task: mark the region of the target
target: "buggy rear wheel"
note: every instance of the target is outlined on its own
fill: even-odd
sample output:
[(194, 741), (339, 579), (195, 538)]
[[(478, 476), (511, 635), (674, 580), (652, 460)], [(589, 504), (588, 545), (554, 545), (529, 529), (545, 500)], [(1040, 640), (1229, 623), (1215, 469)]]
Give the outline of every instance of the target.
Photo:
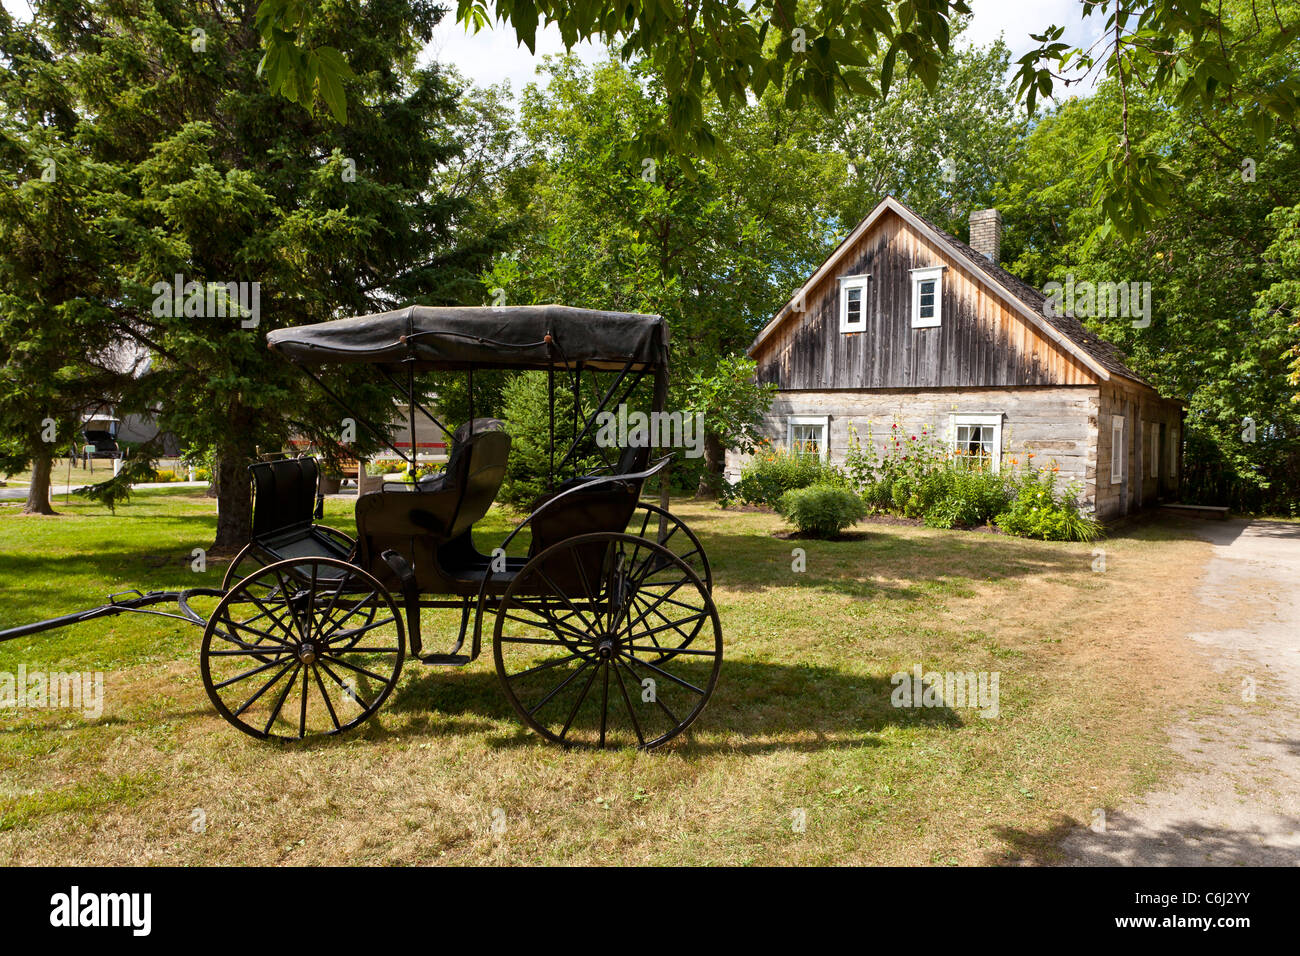
[[(634, 534), (597, 532), (561, 541), (532, 558), (514, 577), (498, 608), (494, 632), (494, 662), (505, 693), (525, 724), (548, 740), (565, 745), (658, 747), (677, 736), (698, 718), (715, 688), (722, 660), (721, 626), (711, 595), (696, 571), (670, 549)], [(689, 644), (667, 655), (655, 638), (664, 635)]]
[[(711, 594), (713, 586), (711, 566), (701, 543), (687, 525), (678, 517), (658, 506), (639, 500), (628, 527), (629, 532), (668, 548), (694, 571)], [(680, 632), (661, 633), (652, 638), (654, 643), (662, 647), (663, 653), (655, 659), (656, 663), (669, 659), (679, 649), (689, 646), (705, 625), (704, 618)], [(659, 556), (647, 554), (637, 572), (645, 578), (648, 587), (653, 587), (658, 573), (667, 570)]]
[(361, 724), (377, 710), (395, 686), (402, 667), (405, 641), (403, 623), (391, 594), (368, 572), (335, 558), (291, 558), (264, 567), (229, 588), (207, 623), (201, 648), (201, 668), (205, 689), (221, 716), (240, 730), (256, 738), (296, 739), (340, 733)]

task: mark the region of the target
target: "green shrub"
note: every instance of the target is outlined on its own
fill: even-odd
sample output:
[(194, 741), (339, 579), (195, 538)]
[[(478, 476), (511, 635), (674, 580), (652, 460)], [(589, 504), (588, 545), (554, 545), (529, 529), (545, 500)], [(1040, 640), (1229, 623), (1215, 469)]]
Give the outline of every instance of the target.
[(162, 469), (154, 471), (153, 480), (156, 483), (171, 483), (179, 480), (174, 470), (170, 469)]
[(867, 515), (867, 508), (859, 496), (838, 484), (818, 483), (812, 485), (787, 491), (778, 499), (777, 511), (803, 534), (823, 538), (834, 537)]
[(1101, 526), (1095, 519), (1079, 512), (1077, 500), (1079, 489), (1077, 483), (1070, 483), (1061, 493), (1056, 490), (1056, 477), (1055, 472), (1044, 470), (1029, 473), (1019, 483), (1015, 498), (1008, 509), (996, 516), (995, 521), (998, 527), (1006, 533), (1044, 540), (1069, 541), (1093, 541), (1101, 535)]
[(763, 451), (742, 467), (741, 478), (729, 492), (730, 497), (743, 503), (775, 507), (787, 492), (817, 484), (831, 485), (843, 489), (848, 489), (848, 479), (841, 470), (814, 455), (792, 455), (782, 450)]
[(1013, 496), (1008, 480), (1000, 475), (989, 472), (957, 468), (947, 471), (941, 495), (930, 502), (925, 512), (924, 521), (928, 526), (940, 528), (967, 528), (986, 523), (1007, 509)]

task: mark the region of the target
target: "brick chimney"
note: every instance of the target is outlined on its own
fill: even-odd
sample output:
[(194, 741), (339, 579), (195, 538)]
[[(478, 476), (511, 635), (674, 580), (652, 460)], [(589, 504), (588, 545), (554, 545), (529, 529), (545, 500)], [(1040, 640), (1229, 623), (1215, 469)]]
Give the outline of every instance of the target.
[(970, 238), (970, 245), (972, 249), (989, 259), (995, 264), (1000, 264), (1000, 246), (1003, 224), (1000, 212), (996, 209), (973, 210), (969, 216)]

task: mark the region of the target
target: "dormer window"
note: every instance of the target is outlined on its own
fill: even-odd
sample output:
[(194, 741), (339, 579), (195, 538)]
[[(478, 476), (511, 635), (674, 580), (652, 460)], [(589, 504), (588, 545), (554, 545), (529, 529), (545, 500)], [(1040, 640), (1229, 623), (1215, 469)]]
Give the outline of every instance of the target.
[(844, 333), (864, 331), (866, 325), (865, 321), (867, 298), (867, 291), (871, 275), (847, 276), (840, 280), (840, 331)]
[(943, 266), (920, 268), (911, 270), (912, 292), (912, 305), (911, 328), (927, 328), (941, 326), (941, 289)]

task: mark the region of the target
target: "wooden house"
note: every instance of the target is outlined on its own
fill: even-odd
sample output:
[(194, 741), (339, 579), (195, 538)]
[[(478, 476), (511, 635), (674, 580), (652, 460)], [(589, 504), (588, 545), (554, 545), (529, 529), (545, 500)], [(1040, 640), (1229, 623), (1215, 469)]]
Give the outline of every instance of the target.
[[(1058, 466), (1061, 481), (1078, 480), (1082, 505), (1104, 521), (1176, 495), (1181, 471), (1182, 404), (1165, 398), (1130, 368), (1115, 348), (1089, 332), (1078, 319), (1049, 306), (1045, 296), (998, 265), (1002, 221), (996, 209), (971, 214), (971, 245), (960, 242), (891, 197), (881, 202), (848, 236), (758, 335), (748, 352), (757, 361), (759, 381), (775, 383), (779, 390), (766, 420), (766, 434), (774, 444), (842, 461), (854, 430), (860, 442), (884, 442), (896, 423), (909, 437), (926, 427), (941, 441), (1000, 470), (1016, 465)], [(736, 480), (744, 458), (733, 452), (728, 454), (728, 478)]]

